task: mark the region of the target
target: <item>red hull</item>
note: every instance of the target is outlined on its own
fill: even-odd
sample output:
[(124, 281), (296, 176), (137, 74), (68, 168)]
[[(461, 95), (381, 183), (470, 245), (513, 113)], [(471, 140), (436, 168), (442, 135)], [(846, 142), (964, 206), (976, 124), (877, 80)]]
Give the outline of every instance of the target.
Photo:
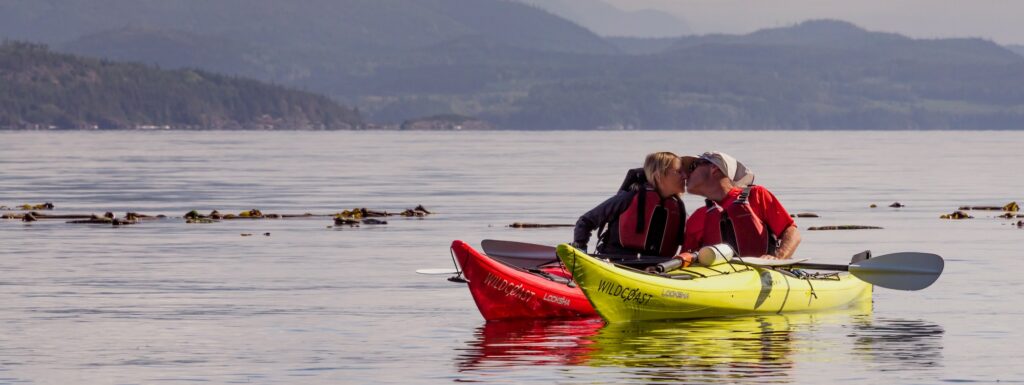
[[(580, 289), (516, 267), (511, 266), (491, 258), (479, 252), (464, 242), (455, 240), (451, 247), (466, 279), (471, 293), (484, 319), (489, 321), (496, 320), (519, 319), (597, 317), (595, 311)], [(558, 267), (542, 269), (552, 275), (567, 277), (568, 273)]]

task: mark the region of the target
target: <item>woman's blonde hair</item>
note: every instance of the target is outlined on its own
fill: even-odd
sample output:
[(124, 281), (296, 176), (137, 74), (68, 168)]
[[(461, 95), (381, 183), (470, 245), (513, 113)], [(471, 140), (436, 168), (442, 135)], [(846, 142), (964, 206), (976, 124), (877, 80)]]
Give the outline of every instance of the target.
[(660, 176), (670, 169), (675, 161), (680, 157), (671, 152), (655, 152), (647, 155), (644, 165), (645, 176), (649, 184), (654, 187), (658, 187), (657, 182)]

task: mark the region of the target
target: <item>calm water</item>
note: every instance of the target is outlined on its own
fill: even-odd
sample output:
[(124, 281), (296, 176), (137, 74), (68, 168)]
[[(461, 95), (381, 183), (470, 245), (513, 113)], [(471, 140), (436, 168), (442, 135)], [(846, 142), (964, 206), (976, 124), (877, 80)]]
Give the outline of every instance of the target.
[[(438, 213), (426, 219), (390, 218), (387, 226), (336, 229), (327, 219), (240, 221), (186, 225), (179, 217), (122, 228), (47, 221), (26, 224), (8, 219), (0, 223), (0, 383), (76, 384), (229, 383), (324, 384), (481, 382), (486, 383), (863, 383), (1024, 382), (1024, 354), (1022, 265), (1024, 232), (992, 212), (974, 212), (975, 220), (945, 221), (937, 217), (962, 205), (1002, 205), (1013, 200), (1024, 203), (1023, 133), (909, 132), (505, 132), (405, 133), (383, 132), (205, 132), (27, 133), (0, 132), (0, 205), (54, 202), (59, 213), (137, 212), (180, 216), (190, 210), (236, 212), (259, 207), (264, 213), (327, 213), (357, 207), (398, 211), (421, 204)], [(873, 309), (852, 309), (844, 312), (609, 326), (593, 321), (484, 323), (465, 287), (413, 270), (451, 266), (448, 245), (456, 238), (476, 244), (487, 238), (554, 244), (571, 240), (571, 229), (514, 230), (503, 226), (513, 222), (569, 223), (616, 190), (626, 169), (637, 166), (648, 151), (698, 153), (709, 148), (730, 152), (751, 167), (792, 212), (817, 212), (822, 218), (798, 220), (799, 226), (855, 224), (884, 226), (884, 231), (805, 232), (799, 255), (827, 263), (845, 263), (853, 253), (870, 248), (876, 255), (902, 251), (935, 252), (947, 258), (946, 272), (935, 285), (919, 293), (877, 289)], [(901, 210), (886, 207), (895, 200), (908, 205)]]

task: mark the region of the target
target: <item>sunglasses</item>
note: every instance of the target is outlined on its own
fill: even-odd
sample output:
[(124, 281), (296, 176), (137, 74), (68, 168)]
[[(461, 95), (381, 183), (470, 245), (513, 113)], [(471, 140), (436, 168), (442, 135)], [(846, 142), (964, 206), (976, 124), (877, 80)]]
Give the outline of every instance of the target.
[(698, 159), (691, 163), (687, 169), (687, 173), (691, 173), (695, 170), (700, 166), (707, 164), (710, 164), (710, 162), (706, 160), (702, 159)]

